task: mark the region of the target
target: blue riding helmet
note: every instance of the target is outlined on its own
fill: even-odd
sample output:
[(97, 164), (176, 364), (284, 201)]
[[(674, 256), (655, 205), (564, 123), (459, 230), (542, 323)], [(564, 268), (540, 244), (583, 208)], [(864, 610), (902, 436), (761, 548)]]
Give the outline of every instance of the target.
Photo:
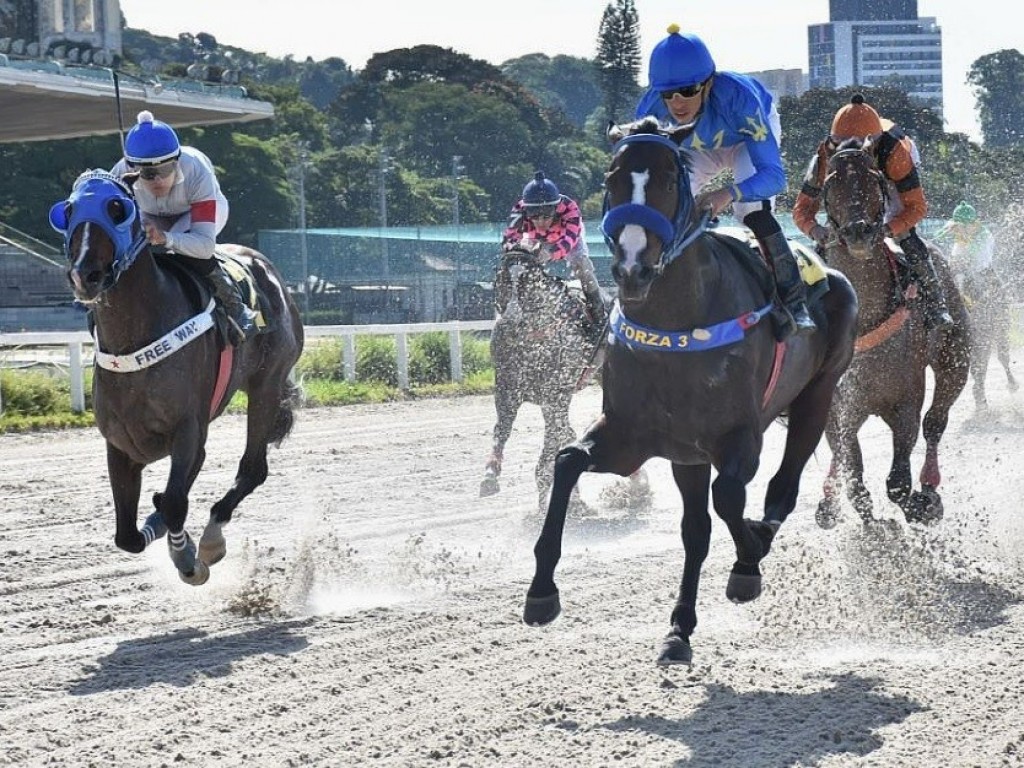
[(560, 201), (560, 193), (558, 188), (551, 180), (546, 178), (542, 171), (537, 171), (531, 181), (523, 188), (522, 197), (524, 204), (528, 207), (554, 205)]
[(124, 146), (125, 159), (130, 165), (137, 166), (157, 165), (177, 158), (181, 151), (180, 142), (173, 128), (161, 121), (155, 119), (150, 111), (144, 110), (138, 113), (137, 122), (125, 137)]
[(714, 74), (716, 67), (711, 55), (703, 41), (697, 35), (680, 33), (678, 24), (671, 24), (668, 28), (668, 36), (656, 45), (651, 54), (649, 64), (649, 89), (659, 92), (702, 83)]

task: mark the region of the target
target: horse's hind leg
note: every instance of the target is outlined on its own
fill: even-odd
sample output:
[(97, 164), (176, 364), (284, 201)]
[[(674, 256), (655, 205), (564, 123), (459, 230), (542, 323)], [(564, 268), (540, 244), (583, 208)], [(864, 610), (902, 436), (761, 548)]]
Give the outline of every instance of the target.
[(271, 376), (249, 390), (248, 397), (246, 445), (232, 487), (212, 506), (210, 518), (200, 541), (200, 558), (209, 565), (219, 562), (226, 554), (226, 544), (221, 527), (230, 522), (234, 510), (240, 502), (266, 481), (268, 473), (267, 450), (269, 443), (279, 444), (290, 432), (294, 420), (293, 405), (299, 390), (283, 376), (275, 377)]
[[(975, 341), (971, 352), (970, 375), (973, 380), (972, 393), (976, 408), (980, 410), (987, 408), (987, 399), (985, 385), (989, 358), (991, 353), (991, 342), (987, 339)], [(982, 329), (978, 329), (980, 334)]]
[(696, 603), (702, 566), (708, 554), (711, 534), (711, 520), (708, 510), (708, 497), (711, 470), (710, 465), (684, 465), (672, 464), (673, 476), (682, 496), (683, 506), (681, 533), (684, 550), (684, 566), (680, 589), (671, 617), (671, 629), (663, 642), (657, 661), (659, 665), (690, 663), (692, 656), (690, 638), (697, 624)]
[(1014, 393), (1020, 388), (1015, 378), (1010, 365), (1010, 360), (1009, 315), (1003, 317), (1002, 325), (996, 331), (996, 351), (997, 357), (1005, 372), (1009, 391)]
[(761, 574), (758, 564), (767, 553), (774, 530), (763, 522), (745, 520), (743, 516), (746, 504), (746, 487), (756, 474), (763, 438), (754, 421), (749, 426), (737, 428), (723, 439), (715, 449), (714, 456), (719, 473), (712, 485), (712, 495), (715, 511), (726, 524), (734, 541), (737, 559), (732, 568), (726, 592), (728, 598), (736, 602), (746, 602), (757, 598), (761, 591)]
[(205, 450), (206, 428), (196, 423), (189, 423), (180, 427), (174, 436), (171, 451), (171, 467), (167, 483), (163, 492), (159, 497), (159, 512), (168, 529), (168, 545), (171, 559), (177, 569), (182, 580), (194, 586), (198, 586), (208, 581), (209, 569), (196, 555), (196, 546), (185, 529), (189, 505), (188, 496), (195, 479), (205, 460)]
[(500, 490), (499, 479), (502, 468), (504, 446), (510, 436), (515, 419), (523, 401), (516, 389), (514, 382), (497, 373), (494, 396), (497, 418), (493, 431), (492, 451), (485, 465), (485, 475), (480, 487), (480, 497), (495, 495)]

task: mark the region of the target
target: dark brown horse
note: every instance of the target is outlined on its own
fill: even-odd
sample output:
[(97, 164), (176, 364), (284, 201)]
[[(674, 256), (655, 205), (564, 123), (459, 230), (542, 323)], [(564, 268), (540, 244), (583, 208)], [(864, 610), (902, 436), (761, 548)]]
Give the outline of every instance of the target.
[(582, 292), (547, 270), (534, 251), (513, 247), (500, 255), (495, 278), (496, 321), (491, 338), (491, 355), (495, 369), (494, 397), (497, 420), (494, 427), (492, 452), (488, 458), (480, 491), (482, 497), (498, 493), (504, 449), (519, 410), (524, 403), (537, 404), (541, 409), (544, 421), (544, 443), (535, 471), (539, 505), (543, 506), (552, 481), (555, 454), (559, 448), (575, 439), (576, 435), (569, 422), (569, 409), (573, 395), (583, 383), (599, 342), (586, 311)]
[[(853, 138), (841, 145), (830, 160), (821, 196), (833, 238), (826, 251), (829, 265), (843, 272), (854, 285), (860, 302), (855, 359), (838, 386), (826, 434), (834, 456), (816, 518), (822, 527), (834, 526), (840, 510), (839, 491), (841, 487), (865, 522), (873, 519), (873, 503), (863, 480), (864, 468), (857, 433), (869, 416), (880, 416), (892, 432), (893, 457), (886, 483), (889, 498), (900, 507), (908, 521), (935, 522), (944, 513), (937, 489), (941, 479), (937, 449), (947, 425), (949, 410), (965, 386), (970, 362), (968, 321), (965, 308), (940, 251), (928, 244), (955, 324), (946, 331), (927, 331), (916, 285), (907, 283), (898, 264), (898, 246), (884, 238), (884, 218), (887, 202), (887, 183), (876, 165), (870, 145)], [(920, 475), (921, 490), (914, 491), (909, 458), (917, 439), (926, 392), (926, 368), (931, 367), (935, 382), (931, 403), (922, 421), (927, 453)]]
[[(259, 293), (267, 330), (235, 349), (222, 343), (207, 287), (174, 264), (173, 256), (159, 262), (147, 245), (130, 185), (104, 171), (90, 171), (78, 178), (68, 199), (54, 205), (50, 212), (50, 223), (64, 235), (69, 279), (75, 298), (88, 307), (95, 330), (97, 367), (92, 387), (96, 424), (106, 440), (109, 478), (116, 512), (115, 545), (136, 554), (167, 532), (170, 555), (183, 581), (197, 586), (208, 580), (209, 566), (222, 558), (227, 550), (221, 527), (230, 521), (235, 507), (267, 478), (267, 446), (285, 439), (291, 428), (298, 390), (289, 379), (304, 344), (300, 316), (276, 268), (261, 253), (239, 246), (220, 246), (250, 272)], [(204, 462), (209, 422), (222, 412), (236, 390), (248, 393), (247, 441), (234, 484), (213, 507), (198, 549), (185, 529), (191, 487)], [(164, 491), (153, 496), (156, 508), (139, 531), (137, 517), (143, 468), (170, 455), (170, 472)]]
[[(760, 562), (768, 553), (775, 534), (796, 504), (801, 473), (822, 435), (836, 384), (852, 357), (857, 306), (856, 295), (846, 278), (834, 271), (823, 272), (829, 290), (811, 307), (819, 331), (779, 343), (770, 322), (772, 279), (754, 251), (741, 240), (704, 231), (708, 219), (697, 211), (690, 189), (689, 171), (677, 148), (687, 129), (664, 130), (652, 118), (608, 132), (616, 143), (606, 181), (606, 215), (602, 226), (613, 256), (612, 272), (620, 293), (611, 321), (612, 337), (603, 368), (603, 412), (581, 439), (558, 452), (553, 489), (543, 528), (535, 545), (536, 569), (527, 596), (523, 620), (534, 625), (550, 623), (562, 610), (553, 574), (559, 561), (568, 500), (583, 471), (629, 475), (651, 457), (668, 458), (683, 501), (682, 538), (685, 556), (681, 585), (658, 663), (688, 663), (691, 657), (690, 637), (697, 623), (696, 604), (700, 572), (710, 546), (709, 492), (735, 543), (736, 557), (725, 594), (738, 603), (756, 598), (761, 592)], [(758, 470), (765, 429), (783, 413), (789, 414), (785, 454), (767, 489), (762, 520), (745, 519), (746, 487)], [(712, 467), (719, 474), (712, 484)]]

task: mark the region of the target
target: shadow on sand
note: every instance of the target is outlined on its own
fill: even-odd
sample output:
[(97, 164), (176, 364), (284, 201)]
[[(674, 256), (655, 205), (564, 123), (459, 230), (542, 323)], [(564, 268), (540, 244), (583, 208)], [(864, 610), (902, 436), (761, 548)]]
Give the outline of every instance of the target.
[(832, 686), (807, 694), (760, 690), (741, 693), (726, 685), (712, 684), (706, 686), (706, 697), (690, 716), (678, 720), (656, 716), (625, 717), (603, 727), (624, 733), (640, 731), (679, 742), (691, 750), (692, 757), (674, 762), (674, 768), (723, 768), (727, 766), (757, 766), (761, 768), (786, 768), (793, 765), (816, 765), (828, 757), (846, 755), (863, 757), (878, 749), (884, 741), (877, 733), (881, 728), (903, 722), (909, 715), (925, 710), (924, 706), (906, 696), (892, 696), (875, 690), (880, 680), (848, 674), (834, 677)]
[(222, 677), (230, 674), (232, 663), (250, 656), (269, 654), (283, 656), (303, 650), (309, 643), (297, 630), (308, 624), (309, 620), (268, 624), (236, 633), (213, 636), (193, 628), (182, 629), (159, 636), (139, 638), (123, 641), (109, 654), (99, 659), (95, 665), (84, 670), (84, 677), (68, 688), (71, 695), (87, 695), (111, 690), (144, 688), (159, 683), (180, 687), (189, 686), (199, 678)]

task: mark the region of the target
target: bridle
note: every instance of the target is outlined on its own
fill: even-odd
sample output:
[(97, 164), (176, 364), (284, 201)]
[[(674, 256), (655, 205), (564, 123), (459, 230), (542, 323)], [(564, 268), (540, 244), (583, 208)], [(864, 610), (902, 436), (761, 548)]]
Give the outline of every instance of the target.
[[(130, 187), (117, 177), (101, 169), (94, 169), (79, 176), (68, 199), (54, 204), (49, 211), (50, 226), (64, 236), (64, 255), (69, 261), (72, 257), (71, 246), (75, 231), (83, 224), (95, 225), (103, 230), (114, 246), (114, 255), (103, 281), (101, 292), (108, 290), (133, 263), (148, 243), (140, 221), (140, 214)], [(115, 218), (115, 212), (124, 214)]]
[(688, 192), (690, 187), (689, 172), (678, 145), (665, 135), (652, 133), (639, 133), (623, 137), (613, 146), (613, 156), (617, 157), (631, 144), (650, 143), (661, 145), (672, 152), (678, 175), (678, 192), (676, 210), (671, 220), (649, 204), (623, 203), (614, 206), (610, 205), (607, 184), (604, 197), (601, 229), (609, 249), (615, 254), (615, 240), (626, 225), (636, 225), (655, 233), (662, 242), (662, 247), (653, 270), (657, 276), (706, 230), (711, 217), (710, 211), (705, 211), (694, 220), (694, 199)]
[(884, 207), (888, 195), (886, 177), (871, 161), (871, 157), (862, 147), (848, 147), (839, 150), (832, 155), (828, 162), (828, 171), (823, 181), (821, 193), (824, 211), (830, 228), (841, 243), (845, 246), (844, 225), (837, 220), (829, 203), (829, 192), (839, 177), (840, 165), (845, 162), (862, 162), (863, 168), (877, 185), (881, 209), (879, 217), (864, 229), (871, 234), (871, 239), (877, 242), (884, 229)]

